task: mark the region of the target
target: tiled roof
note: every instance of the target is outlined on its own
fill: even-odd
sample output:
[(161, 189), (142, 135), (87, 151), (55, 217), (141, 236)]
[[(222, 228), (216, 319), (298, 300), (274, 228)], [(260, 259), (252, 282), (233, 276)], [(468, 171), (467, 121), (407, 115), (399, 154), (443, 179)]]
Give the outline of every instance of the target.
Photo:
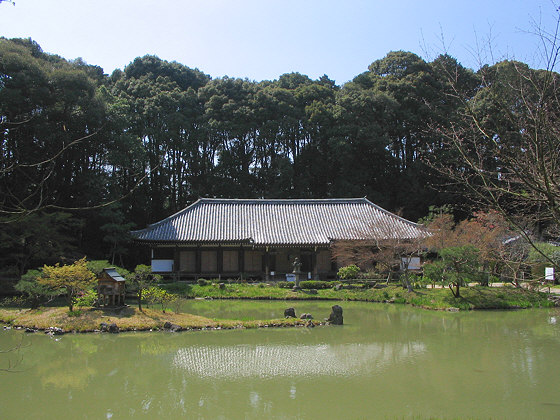
[(365, 198), (349, 199), (213, 199), (203, 198), (173, 215), (144, 229), (131, 232), (132, 236), (139, 242), (232, 243), (250, 243), (256, 245), (327, 245), (333, 240), (358, 239), (382, 239), (395, 238), (408, 239), (426, 235), (426, 231), (422, 226), (397, 216), (374, 204)]

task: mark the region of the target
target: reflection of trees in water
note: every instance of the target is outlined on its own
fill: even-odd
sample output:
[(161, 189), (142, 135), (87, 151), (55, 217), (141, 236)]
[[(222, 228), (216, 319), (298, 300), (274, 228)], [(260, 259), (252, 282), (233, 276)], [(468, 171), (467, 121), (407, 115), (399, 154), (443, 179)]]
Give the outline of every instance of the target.
[(63, 343), (56, 343), (65, 349), (59, 354), (52, 354), (48, 363), (40, 363), (36, 365), (36, 370), (41, 382), (42, 386), (53, 386), (57, 388), (85, 389), (91, 380), (98, 372), (98, 368), (93, 364), (88, 363), (90, 357), (98, 352), (98, 346), (89, 340), (67, 340)]
[(385, 343), (383, 344), (303, 345), (229, 346), (225, 347), (209, 346), (193, 346), (180, 349), (175, 356), (174, 365), (178, 368), (184, 369), (200, 377), (220, 378), (294, 376), (319, 375), (329, 375), (344, 376), (368, 373), (383, 369), (387, 365), (420, 355), (426, 351), (426, 345), (420, 341), (402, 344)]
[(41, 366), (38, 367), (38, 372), (41, 376), (41, 382), (43, 386), (53, 386), (58, 388), (85, 389), (91, 378), (97, 374), (97, 370), (90, 366), (81, 366), (77, 363), (73, 363), (65, 360), (55, 360), (46, 369)]

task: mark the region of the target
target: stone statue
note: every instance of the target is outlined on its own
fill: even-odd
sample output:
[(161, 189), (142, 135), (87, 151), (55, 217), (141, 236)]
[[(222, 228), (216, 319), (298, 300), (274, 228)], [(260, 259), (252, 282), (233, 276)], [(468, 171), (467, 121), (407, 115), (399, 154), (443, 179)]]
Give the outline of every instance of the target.
[(293, 272), (295, 275), (295, 284), (293, 288), (294, 291), (299, 290), (300, 290), (300, 285), (301, 265), (302, 265), (297, 256), (294, 260), (293, 265)]
[(298, 257), (297, 256), (294, 260), (293, 265), (293, 273), (301, 273), (301, 262), (300, 262)]

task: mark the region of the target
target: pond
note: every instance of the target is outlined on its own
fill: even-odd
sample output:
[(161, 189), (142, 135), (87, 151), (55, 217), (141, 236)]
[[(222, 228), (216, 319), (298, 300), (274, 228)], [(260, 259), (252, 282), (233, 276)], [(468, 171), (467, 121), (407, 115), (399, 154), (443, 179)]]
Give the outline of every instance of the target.
[[(0, 419), (114, 418), (178, 419), (183, 418), (270, 418), (321, 419), (388, 418), (481, 418), (558, 419), (560, 415), (560, 311), (556, 309), (459, 313), (432, 312), (398, 305), (343, 302), (345, 326), (326, 327), (184, 332), (175, 334), (159, 332), (69, 335), (50, 337), (42, 333), (26, 334), (20, 331), (0, 331), (0, 351), (24, 341), (21, 352), (0, 354), (0, 368), (21, 359), (14, 373), (0, 372)], [(331, 302), (188, 301), (184, 307), (185, 311), (216, 318), (278, 318), (289, 305), (320, 319), (329, 315)]]

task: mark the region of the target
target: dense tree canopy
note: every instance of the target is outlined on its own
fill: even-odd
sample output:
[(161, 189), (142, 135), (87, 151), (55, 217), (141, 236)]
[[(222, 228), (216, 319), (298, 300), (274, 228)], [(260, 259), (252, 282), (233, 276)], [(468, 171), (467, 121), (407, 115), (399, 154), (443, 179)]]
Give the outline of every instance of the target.
[[(10, 240), (3, 242), (2, 270), (12, 266), (12, 272), (23, 273), (27, 268), (57, 261), (74, 248), (94, 258), (119, 259), (126, 250), (126, 228), (142, 227), (175, 212), (200, 197), (326, 198), (363, 196), (414, 221), (427, 214), (429, 205), (468, 204), (464, 193), (464, 184), (447, 185), (449, 173), (434, 170), (434, 162), (452, 173), (469, 174), (473, 169), (457, 158), (459, 152), (449, 145), (449, 132), (471, 132), (470, 144), (476, 144), (478, 156), (490, 173), (499, 173), (507, 150), (523, 150), (525, 122), (530, 129), (529, 119), (511, 117), (523, 115), (522, 100), (538, 102), (518, 80), (539, 80), (547, 75), (520, 63), (505, 61), (473, 72), (445, 54), (429, 62), (412, 53), (397, 50), (372, 63), (366, 71), (340, 87), (325, 75), (315, 81), (299, 73), (284, 74), (276, 80), (258, 82), (227, 77), (212, 79), (201, 71), (148, 55), (136, 59), (124, 69), (105, 76), (102, 68), (44, 53), (38, 44), (30, 40), (0, 38), (0, 234)], [(484, 123), (484, 137), (464, 117), (466, 109)], [(64, 237), (65, 251), (36, 237)], [(484, 142), (495, 144), (498, 138), (503, 152), (499, 157)], [(35, 247), (47, 255), (29, 253)]]

